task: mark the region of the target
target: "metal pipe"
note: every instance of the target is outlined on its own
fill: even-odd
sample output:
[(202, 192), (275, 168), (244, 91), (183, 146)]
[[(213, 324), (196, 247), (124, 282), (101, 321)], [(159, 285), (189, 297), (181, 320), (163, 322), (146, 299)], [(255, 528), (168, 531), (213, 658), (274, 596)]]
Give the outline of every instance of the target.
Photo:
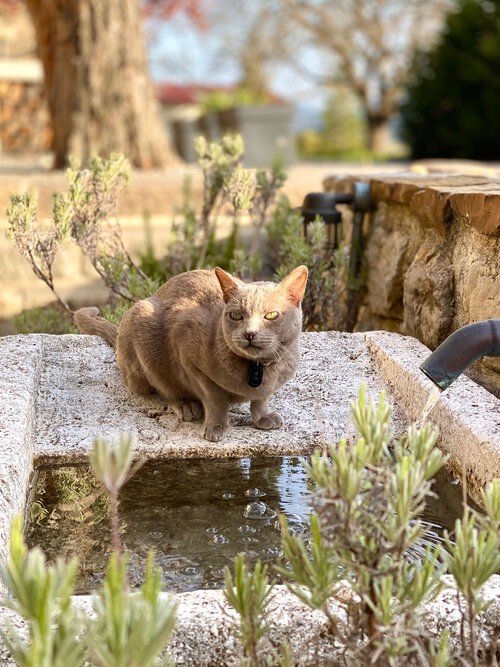
[(483, 356), (500, 356), (500, 319), (491, 319), (470, 324), (460, 328), (446, 338), (432, 354), (420, 365), (420, 369), (442, 390), (448, 388), (467, 368), (472, 362)]
[(358, 287), (357, 283), (363, 251), (363, 230), (364, 214), (369, 212), (371, 205), (371, 188), (369, 183), (361, 182), (355, 182), (353, 185), (353, 194), (352, 211), (353, 211), (351, 244), (349, 262), (349, 285), (352, 290)]

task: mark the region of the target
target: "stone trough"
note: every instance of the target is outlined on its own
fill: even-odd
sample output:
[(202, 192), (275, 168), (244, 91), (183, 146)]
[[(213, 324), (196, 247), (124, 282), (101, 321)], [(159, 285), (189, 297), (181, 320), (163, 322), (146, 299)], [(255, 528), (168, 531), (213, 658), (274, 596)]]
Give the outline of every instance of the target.
[[(162, 406), (160, 400), (134, 397), (122, 386), (112, 350), (97, 337), (77, 335), (58, 336), (38, 335), (0, 337), (0, 559), (6, 559), (11, 518), (23, 511), (33, 467), (42, 462), (64, 462), (84, 460), (95, 436), (113, 437), (122, 432), (136, 433), (138, 453), (147, 458), (195, 458), (304, 455), (325, 443), (334, 442), (353, 430), (349, 423), (350, 404), (357, 396), (361, 383), (367, 385), (368, 395), (376, 399), (383, 389), (393, 406), (393, 428), (396, 436), (404, 431), (408, 423), (418, 420), (434, 386), (417, 367), (431, 352), (416, 339), (386, 332), (354, 333), (324, 332), (301, 335), (301, 363), (294, 379), (279, 391), (271, 402), (284, 419), (284, 428), (274, 432), (259, 431), (251, 426), (247, 405), (232, 410), (229, 431), (221, 443), (209, 443), (202, 438), (200, 424), (178, 423), (173, 413), (154, 418), (148, 415)], [(477, 500), (485, 483), (500, 476), (500, 400), (463, 375), (440, 398), (428, 417), (440, 430), (439, 444), (449, 455), (449, 465), (460, 478), (465, 472), (470, 495)], [(221, 591), (201, 591), (179, 594), (178, 624), (170, 650), (178, 665), (228, 665), (237, 654), (237, 645), (229, 630), (229, 615), (221, 610), (223, 599)], [(326, 638), (318, 649), (317, 637), (324, 633), (323, 615), (308, 611), (284, 589), (277, 591), (271, 620), (271, 641), (276, 646), (288, 639), (299, 664), (336, 664), (325, 657), (341, 649)], [(453, 594), (445, 590), (430, 613), (436, 629), (442, 619), (448, 616)], [(489, 623), (500, 624), (500, 577), (493, 578), (486, 596), (494, 600)], [(89, 604), (84, 595), (76, 603)], [(0, 664), (11, 664), (4, 654)]]

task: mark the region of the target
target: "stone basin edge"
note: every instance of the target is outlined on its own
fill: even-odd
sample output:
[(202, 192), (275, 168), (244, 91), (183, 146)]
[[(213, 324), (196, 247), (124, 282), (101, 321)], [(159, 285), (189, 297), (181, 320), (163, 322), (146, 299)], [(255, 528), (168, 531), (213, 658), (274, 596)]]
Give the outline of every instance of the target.
[[(5, 559), (11, 519), (24, 508), (25, 495), (36, 454), (33, 437), (37, 390), (44, 353), (44, 337), (24, 336), (23, 350), (19, 357), (19, 380), (14, 387), (8, 385), (9, 379), (3, 367), (0, 371), (0, 388), (2, 394), (8, 390), (11, 406), (0, 422), (0, 558)], [(440, 427), (440, 444), (450, 455), (450, 463), (455, 471), (477, 464), (473, 470), (478, 482), (477, 489), (493, 476), (500, 476), (500, 444), (498, 440), (500, 420), (500, 401), (468, 378), (461, 377), (439, 400), (431, 415)], [(237, 659), (239, 647), (230, 630), (231, 612), (225, 603), (222, 591), (196, 591), (175, 595), (178, 605), (178, 620), (169, 652), (178, 665), (198, 666), (228, 664)], [(409, 421), (417, 421), (434, 386), (417, 368), (430, 351), (416, 339), (386, 332), (351, 334), (356, 342), (362, 341), (388, 389), (389, 397), (399, 403)], [(298, 665), (326, 664), (344, 654), (344, 648), (328, 636), (323, 614), (309, 610), (283, 587), (278, 586), (269, 619), (271, 629), (269, 642), (278, 651), (284, 640), (290, 643)], [(452, 630), (452, 640), (458, 641), (459, 619), (455, 590), (450, 577), (445, 577), (446, 588), (426, 609), (424, 623), (426, 633), (436, 636), (445, 623)], [(493, 576), (483, 594), (493, 603), (489, 606), (488, 618), (481, 631), (480, 642), (486, 642), (493, 628), (500, 623), (500, 576)], [(332, 612), (341, 624), (346, 622), (345, 611), (340, 603), (332, 600)], [(24, 628), (22, 621), (3, 608), (0, 615), (9, 618), (15, 627)], [(90, 596), (75, 596), (75, 604), (89, 609)], [(0, 650), (1, 665), (13, 665), (2, 646)]]

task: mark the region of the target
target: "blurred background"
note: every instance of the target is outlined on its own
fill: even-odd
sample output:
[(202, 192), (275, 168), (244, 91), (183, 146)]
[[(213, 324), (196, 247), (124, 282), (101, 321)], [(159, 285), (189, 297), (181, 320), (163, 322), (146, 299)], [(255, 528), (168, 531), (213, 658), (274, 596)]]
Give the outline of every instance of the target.
[(0, 0), (0, 157), (38, 157), (56, 168), (66, 166), (69, 154), (85, 162), (91, 154), (124, 153), (136, 168), (162, 168), (182, 160), (193, 161), (192, 137), (202, 134), (213, 140), (228, 131), (240, 131), (246, 143), (246, 166), (261, 166), (278, 154), (287, 164), (298, 159), (368, 161), (446, 158), (498, 161), (500, 154), (500, 0), (185, 0), (43, 0)]

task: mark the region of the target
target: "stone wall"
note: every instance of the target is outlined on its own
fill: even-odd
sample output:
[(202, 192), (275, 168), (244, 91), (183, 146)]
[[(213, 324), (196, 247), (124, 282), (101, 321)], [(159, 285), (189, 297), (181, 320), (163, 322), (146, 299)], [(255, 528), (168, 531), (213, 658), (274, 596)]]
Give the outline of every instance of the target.
[[(365, 261), (366, 265), (366, 284), (357, 326), (358, 330), (386, 329), (414, 336), (433, 349), (456, 329), (471, 322), (500, 317), (500, 178), (480, 175), (420, 174), (410, 172), (365, 178), (329, 176), (323, 183), (326, 190), (339, 192), (350, 191), (355, 180), (369, 180), (373, 194), (373, 211), (366, 225)], [(472, 366), (469, 375), (500, 396), (500, 359), (486, 357)]]
[(48, 111), (42, 84), (36, 82), (14, 81), (2, 80), (0, 84), (0, 146), (2, 152), (13, 154), (26, 152), (31, 153), (43, 153), (50, 150), (52, 141), (52, 133)]

